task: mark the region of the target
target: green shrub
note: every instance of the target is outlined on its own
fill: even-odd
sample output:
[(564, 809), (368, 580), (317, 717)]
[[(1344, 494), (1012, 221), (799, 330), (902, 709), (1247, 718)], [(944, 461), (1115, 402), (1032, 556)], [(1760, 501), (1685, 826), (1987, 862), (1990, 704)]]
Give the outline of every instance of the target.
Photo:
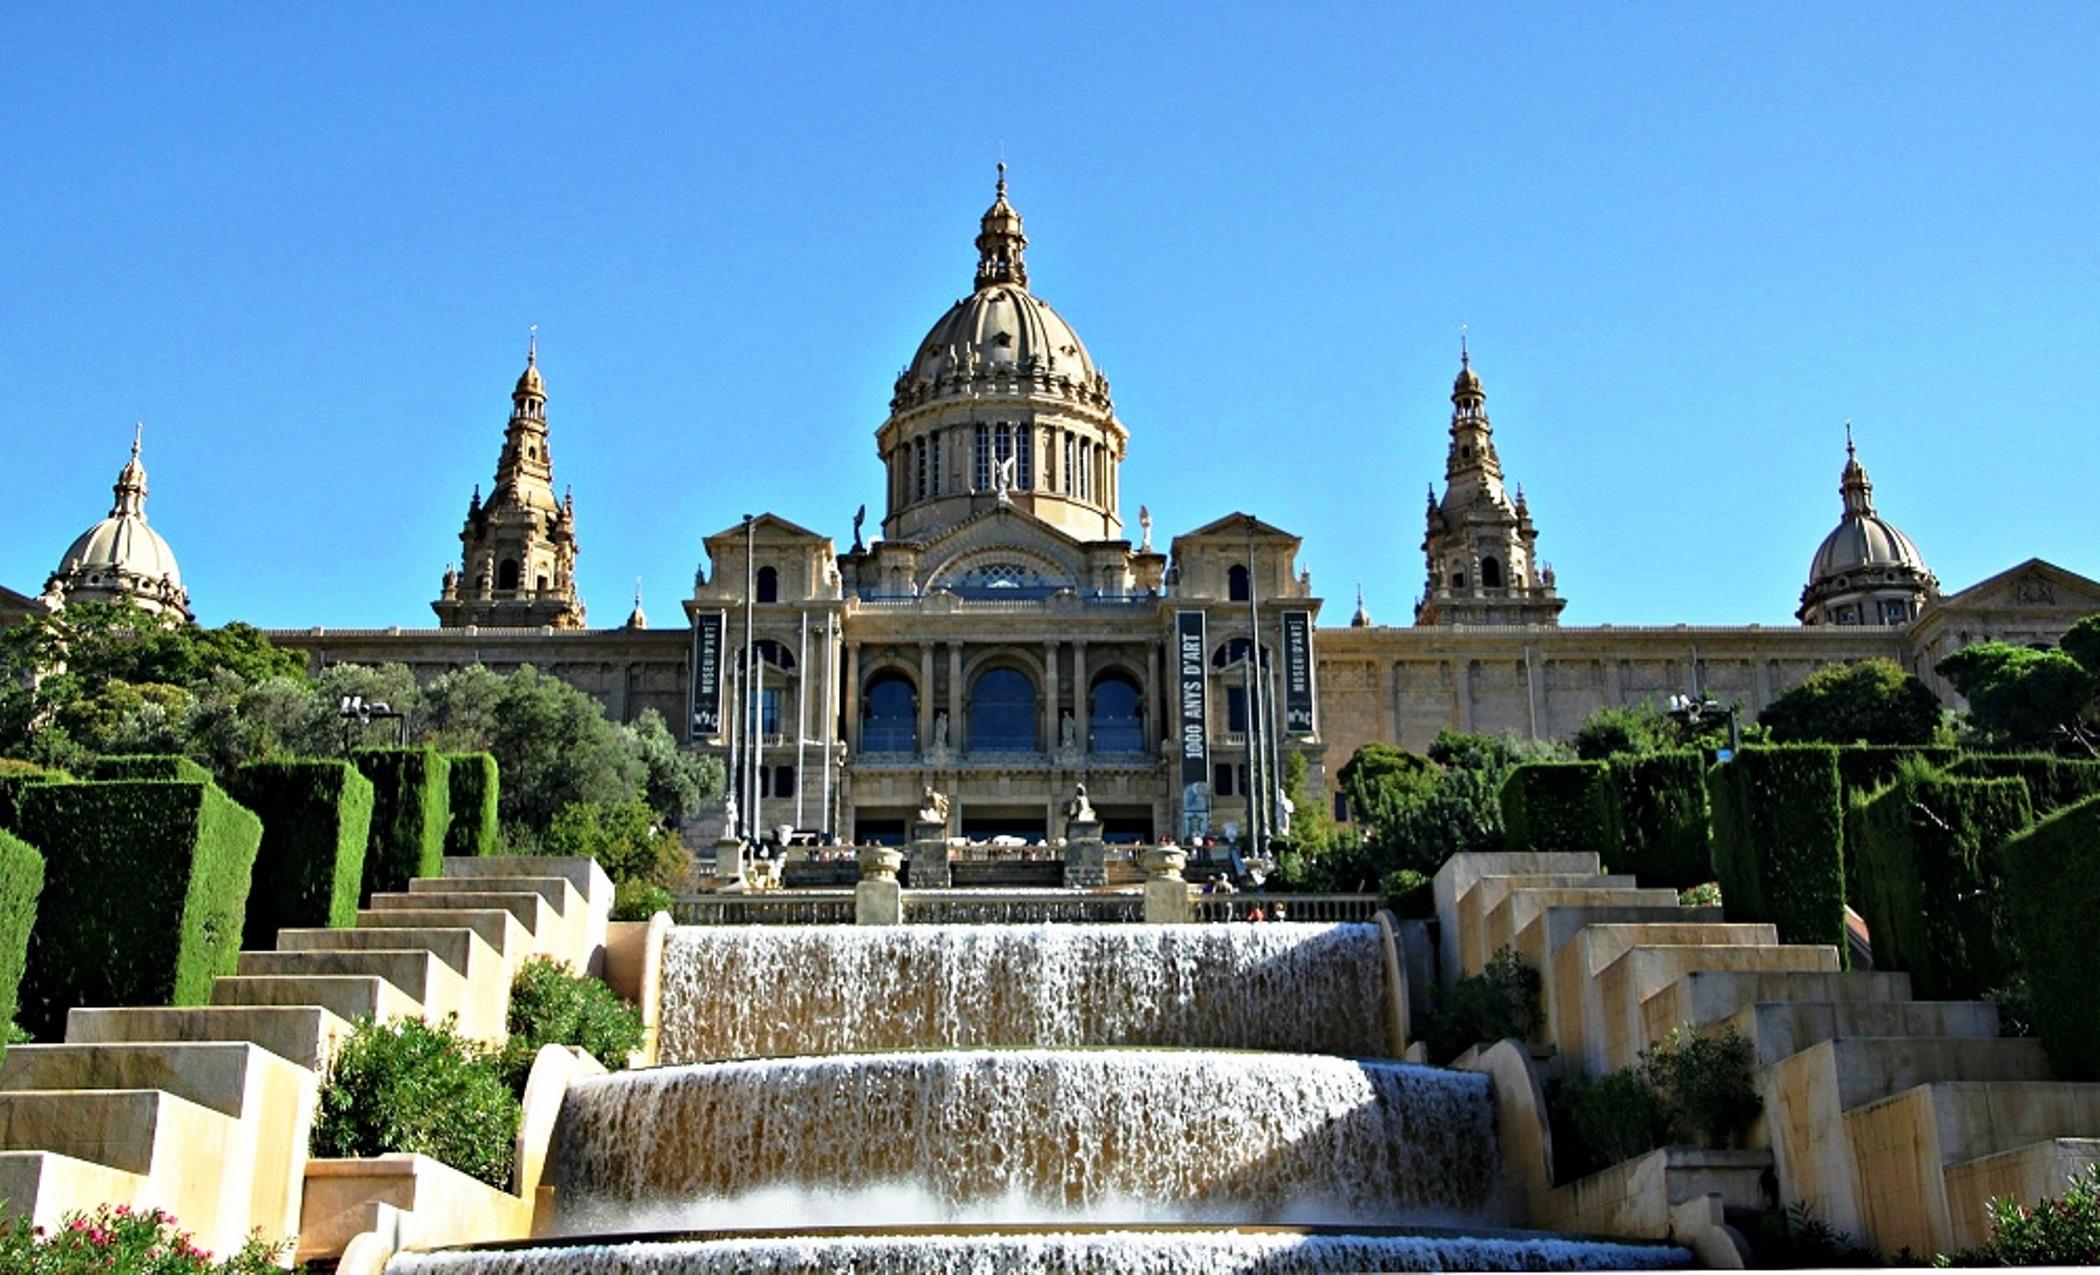
[(310, 1144), (316, 1157), (368, 1157), (393, 1152), (425, 1154), (500, 1189), (508, 1186), (520, 1113), (520, 1103), (504, 1080), (495, 1050), (457, 1035), (449, 1023), (437, 1028), (409, 1018), (385, 1025), (361, 1019), (333, 1058), (321, 1094)]
[(97, 758), (90, 770), (90, 778), (97, 780), (173, 780), (189, 782), (212, 782), (215, 778), (209, 770), (184, 756), (163, 754), (132, 754), (128, 755), (107, 755)]
[(1663, 1042), (1642, 1053), (1636, 1064), (1594, 1079), (1577, 1076), (1559, 1081), (1548, 1089), (1548, 1116), (1553, 1129), (1556, 1175), (1563, 1181), (1573, 1180), (1669, 1144), (1722, 1149), (1735, 1144), (1761, 1109), (1754, 1082), (1754, 1052), (1750, 1042), (1731, 1029), (1701, 1034), (1680, 1026)]
[(2024, 1206), (2007, 1197), (1994, 1198), (1986, 1207), (1993, 1234), (1978, 1248), (1936, 1258), (1935, 1266), (2042, 1266), (2070, 1268), (2100, 1266), (2100, 1167), (2090, 1167), (2067, 1181), (2063, 1193), (2055, 1199)]
[(1385, 875), (1380, 882), (1380, 892), (1383, 905), (1401, 919), (1425, 919), (1434, 916), (1433, 878), (1414, 869), (1399, 869)]
[(2100, 916), (2100, 796), (2064, 808), (2008, 841), (1999, 854), (2005, 881), (2005, 909), (2026, 981), (2033, 1024), (2060, 1077), (2074, 1080), (2100, 1080), (2100, 945), (2093, 941), (2093, 919)]
[(262, 835), (261, 821), (212, 784), (178, 781), (131, 780), (39, 785), (23, 792), (17, 832), (45, 855), (45, 877), (21, 989), (21, 1021), (39, 1040), (59, 1039), (68, 1009), (84, 1005), (194, 1005), (208, 1003), (214, 978), (235, 971), (253, 865)]
[(1949, 767), (1950, 773), (1965, 777), (2018, 778), (2025, 782), (2036, 815), (2041, 816), (2100, 793), (2100, 762), (2065, 758), (2044, 754), (1967, 754)]
[(1708, 881), (1679, 891), (1679, 905), (1685, 907), (1724, 907), (1724, 897), (1718, 882)]
[(1687, 888), (1713, 879), (1709, 841), (1709, 808), (1702, 755), (1693, 750), (1676, 751), (1613, 757), (1609, 762), (1612, 787), (1617, 806), (1618, 841), (1603, 858), (1608, 871), (1634, 874), (1643, 884)]
[(673, 894), (662, 886), (646, 879), (631, 879), (619, 883), (615, 886), (611, 919), (625, 921), (646, 921), (659, 911), (670, 912), (675, 902)]
[(262, 951), (274, 947), (278, 930), (291, 927), (346, 928), (355, 924), (374, 801), (373, 785), (348, 763), (332, 760), (290, 760), (244, 764), (229, 778), (229, 790), (236, 799), (259, 816), (264, 826), (244, 923), (243, 946)]
[(1461, 978), (1441, 996), (1424, 1021), (1421, 1034), (1432, 1062), (1445, 1064), (1475, 1044), (1488, 1044), (1508, 1038), (1527, 1040), (1542, 1026), (1541, 975), (1505, 946), (1486, 965), (1481, 974)]
[(159, 1209), (135, 1210), (129, 1206), (101, 1204), (91, 1213), (67, 1212), (58, 1228), (48, 1233), (19, 1216), (0, 1224), (0, 1271), (25, 1275), (68, 1275), (91, 1272), (149, 1273), (156, 1275), (277, 1275), (290, 1241), (273, 1245), (255, 1234), (221, 1263), (197, 1246), (192, 1235), (179, 1229), (175, 1218)]
[(448, 754), (449, 820), (444, 853), (449, 856), (479, 857), (499, 854), (501, 841), (498, 822), (499, 774), (495, 757), (485, 752)]
[(1577, 852), (1597, 853), (1601, 858), (1614, 856), (1618, 850), (1617, 801), (1610, 784), (1610, 768), (1602, 761), (1530, 762), (1512, 769), (1499, 792), (1505, 846), (1515, 851), (1536, 853)]
[(644, 1032), (639, 1010), (619, 998), (603, 981), (574, 973), (566, 964), (544, 957), (534, 957), (523, 963), (513, 981), (508, 1016), (509, 1039), (502, 1054), (502, 1067), (513, 1091), (522, 1096), (534, 1058), (543, 1046), (551, 1044), (581, 1046), (609, 1070), (625, 1069), (628, 1055), (642, 1045)]
[(0, 1023), (11, 1027), (16, 1019), (18, 994), (45, 877), (44, 857), (31, 845), (0, 830)]
[(1574, 1074), (1551, 1083), (1547, 1089), (1549, 1123), (1552, 1129), (1555, 1177), (1562, 1182), (1572, 1181), (1667, 1145), (1669, 1134), (1668, 1116), (1660, 1095), (1637, 1068), (1625, 1068), (1593, 1079)]
[(53, 783), (73, 782), (73, 776), (62, 770), (42, 767), (12, 759), (0, 759), (0, 830), (10, 830), (16, 827), (20, 809), (20, 794), (30, 787)]
[(2025, 786), (2019, 779), (1953, 779), (1913, 760), (1900, 769), (1891, 785), (1848, 810), (1846, 829), (1859, 884), (1858, 908), (1868, 923), (1876, 968), (1911, 972), (1914, 995), (1929, 1000), (1978, 998), (2014, 974), (2015, 956), (2003, 916), (1997, 850), (2007, 839), (2034, 821)]
[(543, 852), (552, 856), (594, 858), (616, 885), (628, 881), (650, 881), (669, 890), (680, 886), (691, 868), (692, 856), (678, 836), (657, 826), (656, 815), (640, 798), (613, 802), (576, 802), (560, 810), (543, 838)]
[(429, 748), (376, 748), (354, 750), (350, 759), (374, 787), (374, 803), (361, 890), (361, 903), (375, 892), (404, 892), (410, 879), (440, 875), (450, 817), (448, 765), (443, 755)]
[(1838, 748), (1838, 761), (1841, 783), (1848, 798), (1867, 796), (1886, 786), (1906, 761), (1920, 759), (1937, 768), (1947, 769), (1963, 755), (1952, 746), (1852, 744)]
[(1849, 960), (1845, 922), (1845, 869), (1837, 749), (1828, 745), (1746, 746), (1731, 761), (1708, 768), (1707, 783), (1712, 811), (1713, 864), (1731, 920), (1774, 923), (1781, 943), (1835, 944), (1842, 958)]

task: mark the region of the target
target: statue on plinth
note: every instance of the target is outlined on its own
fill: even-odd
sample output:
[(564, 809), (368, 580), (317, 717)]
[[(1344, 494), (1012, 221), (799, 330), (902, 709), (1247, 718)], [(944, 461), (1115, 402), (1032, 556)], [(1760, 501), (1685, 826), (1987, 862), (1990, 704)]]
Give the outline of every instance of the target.
[(1060, 747), (1068, 751), (1076, 750), (1078, 745), (1076, 720), (1070, 711), (1061, 712), (1059, 727)]
[(924, 790), (920, 808), (917, 815), (917, 822), (921, 824), (936, 824), (945, 828), (950, 815), (950, 800), (947, 795), (936, 791), (931, 785), (927, 785)]
[(1094, 824), (1098, 823), (1098, 818), (1090, 803), (1084, 782), (1075, 783), (1075, 792), (1072, 798), (1066, 803), (1064, 812), (1069, 823), (1081, 823)]
[(938, 710), (935, 716), (932, 734), (932, 748), (936, 751), (945, 751), (949, 746), (950, 719), (947, 710)]

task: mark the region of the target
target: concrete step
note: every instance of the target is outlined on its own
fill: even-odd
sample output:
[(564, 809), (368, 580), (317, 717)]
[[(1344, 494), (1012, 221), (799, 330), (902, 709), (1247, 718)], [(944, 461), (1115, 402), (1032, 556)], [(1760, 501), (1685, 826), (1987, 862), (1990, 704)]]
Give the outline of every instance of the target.
[(557, 877), (515, 876), (478, 876), (471, 878), (415, 878), (408, 883), (408, 892), (413, 895), (449, 895), (464, 892), (537, 893), (562, 917), (572, 916), (583, 904), (583, 896), (565, 879)]
[[(2054, 1139), (2100, 1137), (2100, 1084), (2003, 1081), (1944, 1081), (1922, 1085), (1844, 1113), (1854, 1166), (1872, 1166), (1861, 1199), (1863, 1227), (1888, 1251), (1938, 1252), (1954, 1246), (1956, 1227), (1947, 1190), (1948, 1172), (1958, 1166)], [(2036, 1197), (2021, 1193), (2022, 1203)]]
[(1637, 921), (1644, 923), (1716, 923), (1724, 920), (1720, 908), (1682, 908), (1676, 892), (1668, 889), (1599, 888), (1583, 887), (1525, 887), (1510, 891), (1483, 916), (1481, 949), (1484, 960), (1505, 945), (1523, 955), (1522, 935), (1549, 908), (1564, 908), (1570, 918), (1580, 913), (1597, 913), (1596, 923)]
[(318, 1005), (343, 1020), (370, 1018), (383, 1023), (399, 1017), (424, 1018), (422, 1004), (385, 979), (370, 975), (236, 975), (217, 978), (213, 992), (213, 1005), (271, 1006)]
[(351, 1030), (347, 1019), (317, 1004), (293, 1005), (223, 1005), (173, 1008), (163, 1007), (75, 1008), (68, 1014), (66, 1044), (114, 1044), (132, 1042), (251, 1042), (300, 1067), (323, 1072), (337, 1042)]
[(528, 935), (527, 952), (541, 952), (548, 937), (558, 935), (561, 928), (559, 914), (538, 891), (504, 892), (459, 890), (448, 892), (425, 892), (375, 893), (369, 898), (369, 911), (444, 911), (501, 909), (509, 912)]
[(458, 1010), (464, 991), (464, 979), (427, 948), (393, 948), (341, 950), (241, 951), (236, 974), (247, 976), (318, 976), (369, 975), (382, 978), (422, 1005), (428, 1014), (439, 1015)]
[(1951, 1242), (1946, 1249), (1971, 1249), (1988, 1238), (1987, 1203), (2004, 1196), (2026, 1203), (2060, 1197), (2070, 1179), (2100, 1165), (2100, 1137), (2052, 1137), (1951, 1164), (1943, 1171)]
[(1879, 1003), (1910, 1000), (1912, 991), (1907, 972), (1774, 972), (1695, 969), (1648, 998), (1642, 1007), (1651, 1040), (1684, 1022), (1700, 1026), (1728, 1018), (1747, 1005), (1760, 1002)]
[[(1526, 940), (1535, 949), (1544, 947), (1545, 955), (1540, 971), (1548, 1013), (1550, 1041), (1564, 1057), (1595, 1068), (1604, 1054), (1592, 1051), (1588, 1038), (1598, 1011), (1598, 981), (1603, 971), (1635, 945), (1740, 947), (1777, 946), (1776, 929), (1771, 925), (1689, 921), (1617, 922), (1548, 907), (1534, 926), (1569, 927), (1566, 940), (1551, 946), (1552, 934)], [(1809, 968), (1796, 964), (1780, 968)], [(1630, 1034), (1622, 1026), (1616, 1032)]]
[(1542, 874), (1579, 876), (1599, 873), (1601, 866), (1595, 854), (1494, 852), (1454, 854), (1438, 869), (1431, 884), (1439, 930), (1438, 974), (1441, 984), (1448, 987), (1458, 979), (1461, 970), (1459, 902), (1483, 876), (1496, 875)]
[(500, 955), (471, 928), (418, 926), (412, 927), (357, 929), (289, 929), (278, 931), (279, 952), (347, 951), (417, 949), (427, 950), (461, 976), (468, 976), (475, 970), (477, 958), (500, 963)]
[[(1477, 974), (1498, 949), (1488, 919), (1513, 891), (1528, 889), (1600, 890), (1629, 890), (1637, 886), (1633, 877), (1580, 873), (1519, 873), (1483, 875), (1457, 902), (1457, 916), (1460, 929), (1459, 949), (1462, 975)], [(1676, 903), (1674, 894), (1668, 902)]]
[[(278, 957), (296, 958), (336, 957), (344, 964), (327, 972), (388, 974), (380, 966), (362, 967), (353, 963), (357, 954), (377, 954), (407, 950), (427, 953), (437, 965), (421, 972), (422, 985), (403, 988), (420, 1001), (432, 1019), (456, 1012), (461, 1034), (498, 1044), (506, 1037), (506, 1009), (513, 968), (471, 929), (430, 927), (376, 927), (362, 930), (292, 930), (280, 932)], [(245, 953), (240, 972), (253, 974), (294, 973), (322, 967), (290, 961), (249, 960)], [(511, 921), (507, 912), (492, 914)]]
[(609, 910), (614, 885), (596, 860), (581, 857), (517, 856), (466, 857), (449, 856), (442, 861), (441, 877), (455, 880), (514, 877), (560, 877), (566, 880), (589, 902), (602, 902)]
[(244, 1118), (277, 1089), (294, 1095), (302, 1078), (310, 1082), (313, 1074), (249, 1042), (136, 1042), (132, 1043), (13, 1045), (0, 1062), (0, 1092), (154, 1089), (164, 1091), (236, 1119)]
[[(2001, 1020), (1997, 1006), (1984, 1001), (1925, 1002), (1907, 1001), (1827, 1002), (1789, 1001), (1756, 1003), (1744, 1007), (1724, 1021), (1753, 1045), (1759, 1065), (1769, 1065), (1822, 1041), (1849, 1037), (1998, 1038)], [(1656, 1023), (1646, 1019), (1651, 1044), (1668, 1034), (1654, 1035)]]
[(501, 908), (466, 909), (462, 908), (399, 907), (383, 909), (367, 909), (358, 911), (355, 934), (380, 929), (418, 929), (463, 927), (471, 930), (508, 964), (513, 964), (531, 951), (531, 931), (511, 911)]
[[(1708, 941), (1677, 943), (1643, 941), (1630, 946), (1591, 975), (1580, 990), (1584, 1013), (1580, 1056), (1596, 1075), (1631, 1064), (1646, 1045), (1643, 1001), (1692, 969), (1727, 969), (1773, 971), (1838, 971), (1839, 957), (1835, 947), (1768, 943), (1725, 944)], [(1678, 926), (1628, 927), (1671, 931)]]
[(0, 1092), (0, 1150), (44, 1150), (143, 1176), (152, 1176), (178, 1158), (206, 1164), (216, 1163), (233, 1141), (236, 1121), (220, 1113), (161, 1090), (69, 1090), (32, 1092)]
[(0, 1200), (5, 1216), (22, 1219), (26, 1225), (53, 1232), (63, 1225), (65, 1214), (92, 1208), (95, 1204), (142, 1205), (147, 1179), (142, 1175), (48, 1151), (0, 1151)]

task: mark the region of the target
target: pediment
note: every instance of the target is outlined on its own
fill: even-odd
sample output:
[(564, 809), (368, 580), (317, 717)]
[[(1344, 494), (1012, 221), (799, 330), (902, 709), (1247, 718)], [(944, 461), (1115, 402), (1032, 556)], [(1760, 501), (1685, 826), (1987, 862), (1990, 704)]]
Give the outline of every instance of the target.
[[(795, 541), (828, 542), (829, 538), (769, 512), (753, 518), (752, 533), (755, 539), (773, 543)], [(740, 522), (705, 538), (708, 545), (727, 540), (740, 540), (746, 533), (744, 525)]]
[[(1085, 548), (1083, 543), (1053, 526), (1010, 506), (999, 506), (936, 532), (918, 543), (922, 590), (936, 589), (966, 579), (980, 583), (1011, 577), (1015, 588), (1034, 593), (1064, 587), (1077, 588), (1085, 577)], [(1012, 573), (997, 570), (1011, 566)]]
[(1244, 542), (1250, 534), (1257, 540), (1285, 541), (1295, 546), (1302, 542), (1299, 537), (1245, 512), (1236, 512), (1224, 516), (1194, 530), (1175, 537), (1175, 543), (1208, 539), (1230, 539), (1237, 543)]
[(1928, 605), (1924, 614), (2015, 610), (2046, 614), (2055, 612), (2074, 619), (2100, 611), (2100, 582), (2036, 558), (2027, 561), (1953, 594), (1945, 594)]

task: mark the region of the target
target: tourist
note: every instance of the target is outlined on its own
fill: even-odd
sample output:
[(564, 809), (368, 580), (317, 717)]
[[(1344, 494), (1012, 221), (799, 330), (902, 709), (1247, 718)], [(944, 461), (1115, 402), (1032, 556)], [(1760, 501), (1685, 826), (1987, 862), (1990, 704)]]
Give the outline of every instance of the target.
[(1278, 922), (1283, 922), (1286, 918), (1286, 911), (1285, 904), (1280, 900), (1274, 903), (1272, 913), (1271, 920)]
[(1267, 918), (1261, 905), (1257, 903), (1248, 911), (1247, 920), (1254, 923), (1260, 923), (1265, 922)]

